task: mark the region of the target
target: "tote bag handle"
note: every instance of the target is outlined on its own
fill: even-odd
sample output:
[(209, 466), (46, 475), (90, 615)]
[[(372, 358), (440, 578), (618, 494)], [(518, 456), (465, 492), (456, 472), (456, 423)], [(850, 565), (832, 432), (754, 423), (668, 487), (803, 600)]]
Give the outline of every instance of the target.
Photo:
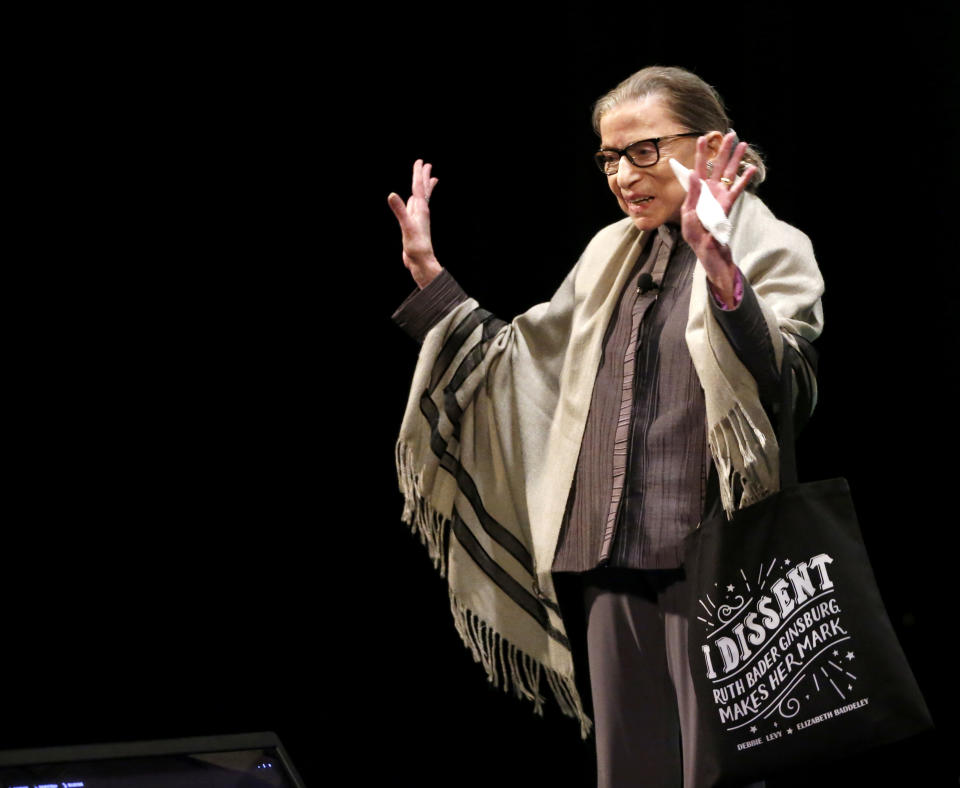
[(799, 355), (789, 342), (784, 341), (783, 355), (780, 378), (780, 395), (778, 421), (776, 432), (779, 448), (780, 488), (798, 485), (798, 480), (795, 441), (795, 433), (793, 399), (794, 386), (793, 382), (795, 370), (799, 375)]

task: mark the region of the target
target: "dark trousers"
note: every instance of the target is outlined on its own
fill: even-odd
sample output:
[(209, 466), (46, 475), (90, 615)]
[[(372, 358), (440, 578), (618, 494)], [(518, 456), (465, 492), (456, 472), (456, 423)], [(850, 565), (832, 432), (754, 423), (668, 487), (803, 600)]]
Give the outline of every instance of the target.
[(598, 788), (699, 788), (694, 779), (697, 755), (696, 702), (687, 654), (687, 621), (684, 614), (685, 576), (682, 568), (661, 570), (597, 569), (584, 573), (556, 573), (554, 577), (559, 600), (573, 649), (579, 691), (595, 722)]

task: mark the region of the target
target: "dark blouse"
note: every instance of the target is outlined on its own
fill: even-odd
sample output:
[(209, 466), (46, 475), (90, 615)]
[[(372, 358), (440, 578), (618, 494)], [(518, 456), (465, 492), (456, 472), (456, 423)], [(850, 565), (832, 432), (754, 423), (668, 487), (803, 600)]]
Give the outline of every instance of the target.
[[(573, 485), (554, 560), (553, 571), (586, 571), (600, 565), (628, 568), (673, 568), (682, 564), (682, 539), (699, 521), (705, 495), (708, 454), (704, 396), (684, 339), (696, 256), (677, 231), (666, 225), (651, 237), (646, 254), (641, 255), (617, 305), (606, 334)], [(642, 294), (636, 284), (641, 274), (654, 274), (665, 266), (660, 287)]]

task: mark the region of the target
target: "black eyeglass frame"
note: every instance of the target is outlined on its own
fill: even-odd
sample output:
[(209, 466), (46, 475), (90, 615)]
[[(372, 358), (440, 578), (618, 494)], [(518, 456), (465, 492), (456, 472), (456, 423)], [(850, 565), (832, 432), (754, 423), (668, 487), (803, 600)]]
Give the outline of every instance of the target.
[[(640, 140), (630, 143), (625, 149), (607, 148), (602, 148), (594, 154), (594, 159), (603, 175), (612, 175), (616, 172), (608, 173), (605, 168), (605, 160), (601, 154), (613, 152), (618, 154), (617, 163), (625, 155), (632, 165), (641, 168), (655, 166), (659, 161), (661, 154), (659, 146), (660, 142), (677, 138), (698, 137), (703, 135), (707, 132), (697, 131), (689, 132)], [(630, 148), (642, 143), (650, 143), (653, 142), (657, 155), (656, 160), (649, 164), (637, 164), (629, 152)]]

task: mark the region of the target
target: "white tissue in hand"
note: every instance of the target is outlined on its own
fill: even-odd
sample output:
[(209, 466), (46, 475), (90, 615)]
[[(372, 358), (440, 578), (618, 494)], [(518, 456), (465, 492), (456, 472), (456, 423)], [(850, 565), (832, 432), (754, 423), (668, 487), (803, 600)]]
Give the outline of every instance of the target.
[[(701, 178), (701, 189), (696, 208), (697, 215), (703, 225), (718, 242), (725, 245), (729, 243), (732, 230), (731, 222), (705, 182)], [(671, 157), (669, 162), (678, 180), (685, 190), (689, 192), (689, 178), (692, 171)]]

